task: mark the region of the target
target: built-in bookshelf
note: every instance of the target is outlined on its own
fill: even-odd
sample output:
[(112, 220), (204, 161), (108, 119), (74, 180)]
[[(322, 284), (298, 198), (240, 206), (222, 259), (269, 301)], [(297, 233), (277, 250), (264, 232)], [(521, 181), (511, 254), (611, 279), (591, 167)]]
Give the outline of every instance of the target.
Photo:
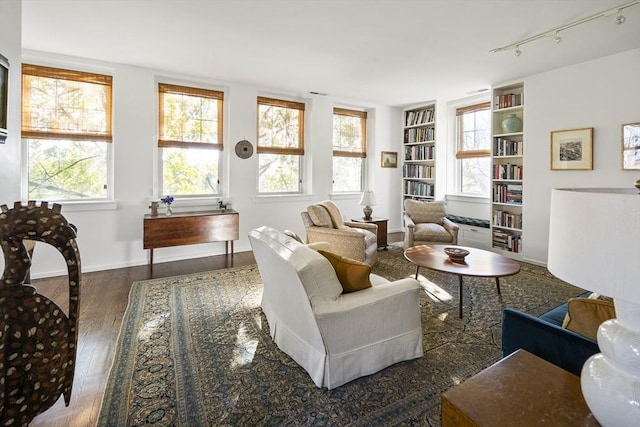
[(403, 110), (403, 199), (409, 198), (428, 201), (435, 198), (435, 113), (436, 115), (435, 104), (428, 104)]
[(522, 82), (493, 87), (492, 118), (492, 180), (491, 225), (492, 245), (493, 249), (503, 252), (507, 255), (518, 258), (523, 256), (523, 191), (524, 175), (523, 164), (525, 147), (524, 134), (524, 83)]

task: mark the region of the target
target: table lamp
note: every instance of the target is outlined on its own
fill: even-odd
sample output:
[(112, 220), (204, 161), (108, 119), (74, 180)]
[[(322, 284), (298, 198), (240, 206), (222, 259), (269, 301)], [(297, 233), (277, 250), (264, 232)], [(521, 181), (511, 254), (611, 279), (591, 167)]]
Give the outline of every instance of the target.
[(363, 192), (359, 205), (364, 206), (363, 211), (365, 220), (371, 220), (372, 208), (370, 207), (376, 205), (375, 195), (374, 195), (373, 191), (367, 190)]
[(603, 426), (625, 426), (638, 425), (640, 418), (640, 195), (633, 189), (572, 189), (552, 189), (550, 219), (548, 263), (548, 270), (558, 278), (576, 286), (613, 298), (617, 317), (600, 324), (597, 335), (597, 341), (601, 352), (590, 357), (581, 370), (581, 386), (585, 401), (596, 418)]

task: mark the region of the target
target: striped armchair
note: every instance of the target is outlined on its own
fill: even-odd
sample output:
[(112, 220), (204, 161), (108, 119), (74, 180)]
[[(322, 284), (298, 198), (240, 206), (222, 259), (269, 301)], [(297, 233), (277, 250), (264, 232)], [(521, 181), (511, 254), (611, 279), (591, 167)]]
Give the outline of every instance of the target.
[(307, 207), (307, 211), (301, 213), (307, 235), (306, 237), (307, 243), (321, 242), (328, 242), (331, 246), (331, 252), (372, 265), (377, 261), (377, 225), (368, 223), (358, 223), (343, 220), (338, 207), (333, 201), (327, 200)]

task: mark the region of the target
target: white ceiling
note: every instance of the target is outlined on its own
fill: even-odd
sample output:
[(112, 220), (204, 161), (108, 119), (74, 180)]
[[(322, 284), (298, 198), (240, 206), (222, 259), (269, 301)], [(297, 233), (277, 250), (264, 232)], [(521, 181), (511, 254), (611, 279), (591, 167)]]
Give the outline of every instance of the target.
[(402, 105), (433, 99), (456, 99), (498, 83), (640, 47), (640, 4), (622, 11), (627, 20), (623, 25), (615, 25), (615, 14), (561, 32), (562, 42), (555, 45), (550, 37), (523, 45), (520, 58), (511, 52), (490, 53), (491, 50), (624, 4), (629, 0), (262, 0), (22, 0), (22, 48), (147, 67), (222, 81), (244, 83), (266, 90), (302, 94), (312, 91), (327, 93), (338, 98), (390, 105)]

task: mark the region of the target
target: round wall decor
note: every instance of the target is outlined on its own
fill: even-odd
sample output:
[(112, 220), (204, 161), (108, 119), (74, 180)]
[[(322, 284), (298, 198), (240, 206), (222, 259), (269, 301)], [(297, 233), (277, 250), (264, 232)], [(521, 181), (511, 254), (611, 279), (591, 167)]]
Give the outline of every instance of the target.
[(251, 143), (247, 140), (241, 140), (236, 144), (235, 149), (236, 154), (239, 158), (246, 159), (252, 156), (253, 152), (253, 147)]

